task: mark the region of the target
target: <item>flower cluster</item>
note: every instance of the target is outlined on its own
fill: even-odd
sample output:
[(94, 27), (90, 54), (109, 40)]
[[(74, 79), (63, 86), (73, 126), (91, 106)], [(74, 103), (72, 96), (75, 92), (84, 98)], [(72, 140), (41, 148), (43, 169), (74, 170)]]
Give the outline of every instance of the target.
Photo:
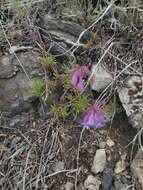
[[(94, 105), (89, 108), (81, 124), (83, 126), (85, 125), (90, 127), (92, 128), (96, 128), (104, 126), (108, 121), (106, 117), (105, 117), (103, 112), (101, 111), (103, 107), (105, 107), (107, 103), (107, 101), (103, 100), (99, 100), (101, 101), (97, 101)], [(89, 72), (88, 68), (85, 66), (81, 66), (77, 65), (73, 70), (72, 68), (72, 73), (71, 84), (76, 88), (78, 92), (82, 92), (84, 88), (84, 79), (85, 77)]]
[(87, 113), (84, 118), (82, 123), (80, 124), (88, 126), (92, 128), (96, 128), (104, 126), (107, 122), (107, 120), (104, 115), (102, 111), (101, 110), (100, 106), (104, 106), (106, 105), (106, 101), (104, 99), (103, 101), (99, 101), (91, 107), (88, 109)]
[(82, 92), (84, 87), (84, 79), (89, 72), (88, 68), (85, 66), (81, 66), (77, 65), (73, 70), (72, 68), (72, 75), (71, 84), (76, 88), (78, 92)]

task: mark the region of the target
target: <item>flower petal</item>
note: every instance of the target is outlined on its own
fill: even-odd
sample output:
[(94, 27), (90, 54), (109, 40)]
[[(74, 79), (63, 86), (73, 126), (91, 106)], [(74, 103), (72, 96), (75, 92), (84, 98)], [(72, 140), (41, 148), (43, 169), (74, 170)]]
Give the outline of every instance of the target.
[(90, 127), (95, 127), (95, 121), (94, 116), (94, 112), (95, 111), (91, 110), (90, 111), (89, 110), (84, 118), (82, 123), (80, 124), (85, 125), (86, 125)]
[(107, 122), (107, 121), (104, 116), (102, 112), (100, 110), (96, 109), (95, 114), (96, 120), (99, 126), (104, 126)]
[(76, 87), (77, 84), (79, 79), (79, 75), (77, 71), (75, 71), (72, 76), (71, 83), (72, 85)]
[(78, 92), (82, 92), (84, 87), (83, 81), (82, 78), (79, 78), (79, 80), (76, 87), (77, 87)]

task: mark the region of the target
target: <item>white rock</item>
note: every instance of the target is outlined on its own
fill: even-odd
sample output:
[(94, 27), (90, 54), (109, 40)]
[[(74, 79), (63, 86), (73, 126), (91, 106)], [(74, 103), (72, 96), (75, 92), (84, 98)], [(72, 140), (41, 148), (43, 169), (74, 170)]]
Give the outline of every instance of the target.
[(136, 189), (143, 189), (143, 149), (139, 149), (131, 165), (131, 169), (133, 176), (136, 186)]
[(70, 182), (67, 182), (64, 186), (65, 190), (72, 190), (72, 189), (74, 186), (74, 184)]
[(122, 104), (126, 112), (126, 113), (130, 120), (133, 127), (138, 128), (142, 128), (143, 126), (143, 90), (143, 76), (133, 76), (129, 77), (125, 80), (124, 81), (122, 87), (121, 86), (118, 90), (119, 97)]
[(99, 147), (100, 149), (104, 149), (106, 146), (106, 142), (102, 141), (100, 142), (99, 143)]
[(119, 174), (126, 170), (126, 164), (125, 160), (119, 160), (116, 164), (115, 169), (115, 173), (118, 174)]
[(96, 174), (103, 171), (106, 165), (106, 154), (105, 149), (98, 149), (96, 152), (93, 163), (92, 168), (93, 169), (91, 169), (94, 174)]
[(113, 80), (112, 74), (100, 64), (97, 66), (98, 65), (93, 65), (91, 71), (94, 73), (93, 76), (90, 81), (90, 85), (92, 90), (95, 90), (99, 92), (101, 91), (109, 85)]
[(99, 190), (101, 183), (97, 178), (91, 175), (89, 175), (85, 181), (84, 184), (85, 188), (89, 190)]

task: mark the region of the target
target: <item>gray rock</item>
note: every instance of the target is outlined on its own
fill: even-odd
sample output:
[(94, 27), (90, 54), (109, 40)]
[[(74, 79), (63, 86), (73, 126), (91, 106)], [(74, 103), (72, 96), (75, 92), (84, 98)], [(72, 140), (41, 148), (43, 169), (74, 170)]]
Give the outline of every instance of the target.
[[(67, 17), (67, 19), (55, 17), (52, 15), (48, 14), (46, 15), (45, 15), (41, 18), (40, 25), (41, 28), (44, 28), (44, 31), (47, 30), (44, 33), (45, 39), (48, 45), (46, 45), (50, 48), (50, 52), (51, 52), (57, 56), (55, 57), (61, 58), (58, 60), (63, 59), (69, 59), (69, 57), (73, 48), (77, 47), (78, 46), (74, 43), (77, 42), (78, 38), (82, 32), (83, 31), (85, 30), (84, 26), (81, 25), (83, 24), (79, 24), (76, 22), (71, 21), (70, 18)], [(91, 38), (91, 33), (90, 31), (86, 31), (82, 37), (80, 41), (83, 45)], [(81, 50), (81, 48), (77, 48), (76, 52), (80, 52)], [(51, 39), (53, 40), (51, 43)]]
[(24, 112), (32, 108), (32, 103), (36, 98), (36, 97), (32, 90), (32, 85), (34, 78), (39, 78), (42, 70), (40, 63), (41, 58), (40, 54), (36, 52), (31, 51), (29, 52), (21, 52), (17, 54), (18, 58), (28, 74), (29, 78), (31, 78), (31, 80), (29, 80), (20, 65), (17, 59), (11, 55), (8, 55), (0, 59), (0, 111), (5, 112), (7, 112), (9, 115), (14, 116), (17, 114), (19, 114), (24, 111)]
[(142, 128), (143, 126), (143, 77), (141, 76), (130, 76), (132, 77), (128, 77), (124, 82), (121, 88), (118, 89), (118, 91), (119, 97), (124, 108), (129, 119), (129, 120), (134, 128)]
[(94, 157), (93, 166), (92, 164), (92, 169), (91, 169), (94, 174), (96, 174), (103, 171), (106, 165), (106, 154), (105, 149), (98, 149), (96, 152), (95, 156)]
[(139, 149), (131, 165), (131, 169), (133, 176), (136, 186), (136, 189), (138, 190), (142, 190), (143, 188), (143, 150), (141, 149)]
[(95, 177), (91, 175), (89, 175), (85, 181), (84, 184), (85, 188), (89, 190), (99, 190), (101, 183), (102, 182), (98, 181), (100, 180)]
[(5, 79), (10, 78), (15, 75), (16, 75), (16, 71), (18, 70), (15, 66), (14, 68), (14, 64), (13, 66), (10, 61), (10, 57), (8, 56), (4, 56), (0, 58), (0, 79)]
[(10, 127), (14, 127), (25, 126), (27, 122), (28, 123), (29, 122), (29, 118), (26, 116), (21, 115), (17, 115), (13, 117), (10, 119), (9, 125)]
[[(56, 18), (51, 15), (48, 14), (43, 17), (43, 27), (51, 34), (58, 37), (59, 39), (63, 40), (68, 43), (71, 44), (73, 43), (71, 42), (76, 42), (77, 39), (81, 33), (85, 28), (81, 25), (77, 24), (77, 23), (61, 19), (62, 18)], [(82, 40), (89, 40), (91, 36), (91, 34), (88, 30), (83, 36)]]
[(110, 70), (108, 70), (100, 64), (97, 67), (96, 63), (94, 66), (93, 64), (91, 71), (93, 74), (92, 79), (91, 77), (90, 83), (91, 89), (99, 92), (103, 90), (113, 81), (113, 77), (111, 73), (108, 71)]

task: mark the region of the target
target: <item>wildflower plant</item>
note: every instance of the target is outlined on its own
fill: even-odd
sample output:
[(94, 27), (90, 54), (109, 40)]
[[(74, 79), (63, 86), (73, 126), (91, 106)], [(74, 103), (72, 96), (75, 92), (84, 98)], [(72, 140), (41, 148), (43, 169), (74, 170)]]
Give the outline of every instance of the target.
[(105, 101), (101, 101), (97, 102), (92, 106), (89, 108), (84, 118), (82, 123), (80, 124), (85, 125), (86, 125), (92, 128), (96, 128), (104, 126), (108, 121), (101, 109), (100, 106), (104, 106), (106, 105)]
[[(90, 74), (88, 67), (74, 64), (74, 63), (67, 65), (61, 65), (60, 68), (63, 72), (64, 73), (61, 73), (56, 64), (55, 57), (51, 54), (49, 53), (42, 59), (41, 64), (45, 73), (44, 88), (40, 81), (35, 81), (33, 84), (33, 91), (35, 92), (36, 96), (40, 98), (43, 94), (45, 103), (47, 99), (49, 94), (54, 93), (55, 89), (59, 88), (61, 90), (60, 94), (62, 94), (58, 99), (54, 99), (52, 104), (51, 107), (50, 114), (52, 114), (56, 119), (60, 119), (64, 120), (70, 116), (76, 118), (80, 113), (86, 112), (85, 116), (81, 122), (81, 126), (88, 126), (92, 128), (97, 128), (102, 127), (107, 124), (110, 119), (111, 114), (109, 110), (111, 110), (112, 105), (107, 105), (107, 101), (105, 100), (96, 101), (92, 106), (90, 103), (89, 98), (86, 91), (84, 91), (86, 77)], [(49, 78), (48, 74), (49, 73), (49, 71), (51, 73)], [(72, 69), (70, 69), (71, 67), (72, 65)]]
[(72, 72), (71, 84), (76, 88), (78, 92), (82, 92), (84, 87), (84, 79), (87, 75), (89, 72), (88, 68), (85, 66), (81, 66), (77, 65), (76, 67), (71, 70)]
[[(102, 127), (107, 124), (107, 123), (110, 119), (110, 111), (109, 113), (110, 108), (111, 107), (107, 106), (107, 101), (105, 100), (96, 101), (93, 105), (88, 108), (88, 103), (84, 100), (87, 100), (83, 94), (85, 93), (82, 93), (82, 95), (78, 94), (78, 99), (77, 97), (76, 101), (73, 101), (74, 109), (76, 109), (76, 112), (79, 113), (78, 110), (78, 108), (83, 111), (86, 109), (87, 109), (87, 111), (83, 120), (81, 123), (82, 126), (88, 126), (92, 128), (97, 128)], [(89, 70), (84, 66), (76, 66), (72, 71), (71, 81), (70, 81), (72, 86), (77, 90), (78, 93), (83, 92), (84, 86), (84, 78), (89, 72)]]

